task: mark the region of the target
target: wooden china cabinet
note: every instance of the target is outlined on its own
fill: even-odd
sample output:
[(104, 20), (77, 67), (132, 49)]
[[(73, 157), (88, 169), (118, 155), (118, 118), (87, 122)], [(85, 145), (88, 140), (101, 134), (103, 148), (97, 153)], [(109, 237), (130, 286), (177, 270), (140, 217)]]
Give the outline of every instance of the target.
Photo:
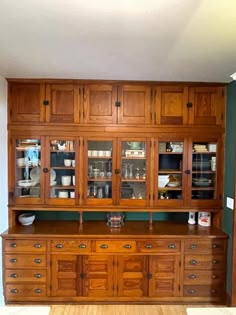
[[(223, 192), (224, 128), (224, 85), (218, 84), (112, 81), (9, 79), (8, 110), (9, 160), (9, 229), (3, 233), (3, 272), (5, 303), (102, 302), (145, 302), (224, 303), (226, 292), (226, 269), (227, 235), (221, 231), (222, 196)], [(196, 212), (211, 212), (212, 222), (210, 227), (187, 224), (189, 211)], [(37, 217), (32, 225), (20, 225), (18, 215), (31, 212)], [(126, 219), (118, 225), (110, 226), (109, 218), (113, 214)]]

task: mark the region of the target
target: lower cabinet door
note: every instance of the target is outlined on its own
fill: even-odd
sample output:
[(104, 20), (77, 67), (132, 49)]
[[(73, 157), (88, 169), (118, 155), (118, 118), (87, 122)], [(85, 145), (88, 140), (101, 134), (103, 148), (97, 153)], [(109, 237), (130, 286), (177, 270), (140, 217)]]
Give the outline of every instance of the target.
[(157, 255), (153, 256), (149, 256), (149, 271), (148, 275), (149, 281), (149, 297), (170, 297), (179, 296), (180, 292), (179, 279), (179, 271), (180, 257), (176, 255)]

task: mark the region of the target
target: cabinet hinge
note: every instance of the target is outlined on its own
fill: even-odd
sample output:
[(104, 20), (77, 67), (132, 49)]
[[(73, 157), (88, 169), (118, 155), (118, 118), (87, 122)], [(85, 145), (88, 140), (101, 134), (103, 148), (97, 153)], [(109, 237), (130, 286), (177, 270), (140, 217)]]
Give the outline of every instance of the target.
[(48, 100), (44, 100), (43, 103), (43, 105), (47, 106), (48, 104), (49, 106), (49, 101)]
[(187, 103), (187, 108), (192, 108), (192, 103), (190, 102)]
[(116, 101), (115, 104), (116, 107), (120, 107), (121, 106), (121, 102), (120, 101)]

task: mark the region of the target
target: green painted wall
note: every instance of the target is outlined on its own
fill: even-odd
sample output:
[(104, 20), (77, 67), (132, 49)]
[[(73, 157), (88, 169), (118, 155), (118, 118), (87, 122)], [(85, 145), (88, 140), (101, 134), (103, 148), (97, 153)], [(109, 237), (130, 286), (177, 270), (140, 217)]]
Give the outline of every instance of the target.
[(224, 190), (224, 200), (223, 223), (223, 229), (229, 236), (228, 265), (227, 286), (227, 290), (230, 294), (231, 289), (231, 285), (232, 255), (232, 242), (233, 220), (233, 210), (226, 208), (226, 197), (234, 198), (234, 171), (235, 165), (236, 133), (236, 81), (234, 81), (228, 85), (227, 90), (227, 95), (226, 118), (226, 130), (225, 153), (225, 167)]

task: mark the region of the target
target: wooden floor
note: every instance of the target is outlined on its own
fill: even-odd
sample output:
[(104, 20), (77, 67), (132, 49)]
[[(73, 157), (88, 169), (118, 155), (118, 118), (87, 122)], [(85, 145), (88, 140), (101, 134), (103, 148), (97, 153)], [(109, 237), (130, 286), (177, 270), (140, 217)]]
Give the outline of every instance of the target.
[[(56, 305), (52, 305), (50, 315), (186, 315), (186, 307), (194, 307), (196, 306), (190, 305), (192, 306), (184, 305)], [(196, 307), (205, 307), (203, 306), (197, 305)], [(206, 305), (206, 307), (210, 307), (210, 305)]]

